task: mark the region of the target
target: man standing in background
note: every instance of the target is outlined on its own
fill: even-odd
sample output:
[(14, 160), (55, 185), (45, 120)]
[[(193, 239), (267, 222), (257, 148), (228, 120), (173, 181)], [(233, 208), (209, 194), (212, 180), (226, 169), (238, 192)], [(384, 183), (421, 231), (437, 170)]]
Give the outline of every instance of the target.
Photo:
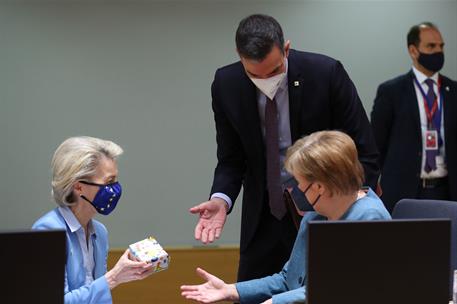
[(212, 85), (212, 104), (216, 127), (218, 165), (215, 170), (210, 199), (190, 209), (192, 213), (200, 215), (195, 230), (195, 238), (205, 243), (211, 243), (220, 236), (227, 216), (230, 212), (242, 186), (244, 190), (242, 212), (238, 281), (260, 278), (280, 271), (289, 257), (297, 232), (285, 207), (282, 197), (283, 187), (293, 185), (295, 180), (282, 168), (286, 151), (295, 141), (303, 136), (320, 130), (339, 129), (352, 137), (357, 145), (360, 160), (364, 167), (367, 184), (374, 188), (378, 179), (377, 152), (369, 123), (355, 87), (340, 62), (323, 55), (290, 50), (290, 41), (284, 41), (282, 28), (274, 18), (264, 15), (251, 15), (241, 21), (236, 33), (236, 45), (240, 61), (217, 70)]
[(379, 86), (371, 115), (371, 122), (380, 154), (379, 164), (381, 168), (381, 185), (383, 192), (382, 199), (387, 208), (391, 212), (398, 201), (403, 198), (457, 200), (457, 86), (456, 82), (438, 73), (444, 64), (444, 43), (439, 29), (433, 24), (429, 22), (425, 22), (412, 27), (407, 36), (408, 51), (413, 63), (412, 69), (406, 74), (385, 82)]

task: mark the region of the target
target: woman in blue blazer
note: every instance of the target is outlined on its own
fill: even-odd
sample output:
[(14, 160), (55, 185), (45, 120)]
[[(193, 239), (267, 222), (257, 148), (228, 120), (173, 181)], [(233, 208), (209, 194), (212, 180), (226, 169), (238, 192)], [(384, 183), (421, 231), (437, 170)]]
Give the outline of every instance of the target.
[(299, 231), (289, 260), (284, 266), (281, 272), (263, 278), (232, 284), (228, 284), (198, 267), (197, 272), (206, 282), (200, 285), (185, 285), (181, 287), (182, 294), (185, 298), (198, 301), (202, 303), (212, 303), (226, 300), (244, 303), (306, 303), (306, 278), (307, 272), (305, 263), (307, 252), (307, 229), (309, 220), (382, 220), (391, 218), (381, 201), (371, 189), (367, 191), (361, 190), (363, 179), (363, 169), (358, 159), (356, 147), (350, 136), (338, 131), (320, 131), (298, 140), (288, 151), (285, 166), (298, 182), (298, 186), (312, 205), (315, 212), (303, 212), (304, 206), (297, 205), (297, 210), (303, 217)]
[(122, 283), (145, 278), (153, 272), (152, 264), (132, 260), (127, 249), (112, 270), (107, 272), (108, 238), (108, 232), (103, 224), (93, 219), (97, 213), (107, 215), (114, 210), (121, 195), (122, 189), (118, 181), (117, 157), (123, 153), (122, 149), (113, 142), (91, 137), (74, 137), (66, 140), (57, 148), (52, 160), (52, 193), (58, 207), (45, 214), (34, 223), (32, 229), (39, 230), (50, 230), (57, 229), (66, 231), (67, 258), (65, 268), (64, 303), (112, 303), (111, 289)]

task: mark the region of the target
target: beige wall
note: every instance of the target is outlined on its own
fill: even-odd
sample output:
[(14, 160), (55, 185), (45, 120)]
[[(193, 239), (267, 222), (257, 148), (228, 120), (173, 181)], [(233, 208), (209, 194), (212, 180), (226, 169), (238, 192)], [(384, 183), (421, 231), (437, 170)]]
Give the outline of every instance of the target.
[[(457, 0), (334, 0), (284, 0), (279, 1), (245, 0), (166, 0), (0, 0), (0, 230), (29, 228), (40, 215), (55, 206), (50, 195), (50, 162), (53, 151), (67, 136), (88, 135), (115, 140), (126, 151), (119, 161), (119, 178), (125, 190), (116, 210), (107, 217), (97, 216), (109, 229), (111, 247), (123, 248), (152, 234), (165, 246), (192, 246), (198, 244), (193, 237), (196, 218), (188, 213), (189, 207), (208, 198), (216, 159), (215, 131), (210, 102), (210, 85), (216, 68), (237, 60), (234, 42), (234, 33), (241, 18), (255, 12), (271, 14), (283, 25), (285, 35), (294, 48), (327, 54), (341, 60), (358, 89), (366, 110), (370, 111), (377, 86), (381, 82), (408, 71), (411, 63), (406, 51), (405, 33), (412, 24), (425, 20), (436, 22), (440, 27), (446, 42), (446, 60), (444, 74), (457, 79)], [(217, 244), (238, 244), (241, 207), (237, 202)]]

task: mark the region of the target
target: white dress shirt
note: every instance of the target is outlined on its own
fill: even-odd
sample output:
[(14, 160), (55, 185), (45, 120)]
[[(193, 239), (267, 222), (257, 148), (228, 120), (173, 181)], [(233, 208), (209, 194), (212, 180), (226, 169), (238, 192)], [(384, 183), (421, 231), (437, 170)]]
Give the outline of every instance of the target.
[(427, 173), (424, 169), (426, 159), (425, 140), (425, 134), (428, 127), (428, 123), (424, 106), (424, 99), (420, 90), (414, 80), (413, 81), (417, 99), (420, 118), (422, 141), (422, 153), (421, 172), (420, 177), (425, 179), (430, 178), (438, 178), (447, 176), (448, 173), (445, 159), (444, 120), (442, 105), (442, 97), (438, 89), (438, 83), (439, 73), (436, 73), (430, 77), (428, 77), (413, 66), (412, 70), (417, 80), (422, 87), (423, 91), (427, 94), (428, 87), (424, 80), (431, 78), (434, 82), (434, 92), (438, 99), (438, 106), (441, 111), (441, 118), (440, 135), (443, 141), (443, 145), (439, 148), (439, 154), (436, 159), (437, 169)]

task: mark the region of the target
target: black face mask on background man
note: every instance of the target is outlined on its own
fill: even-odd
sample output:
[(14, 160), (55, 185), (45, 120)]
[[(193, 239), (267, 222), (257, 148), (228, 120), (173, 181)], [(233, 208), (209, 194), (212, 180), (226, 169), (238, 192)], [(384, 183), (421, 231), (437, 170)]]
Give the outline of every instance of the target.
[(431, 54), (427, 54), (419, 52), (418, 62), (424, 67), (428, 70), (434, 72), (438, 72), (443, 67), (444, 63), (444, 53), (442, 52), (436, 52)]

